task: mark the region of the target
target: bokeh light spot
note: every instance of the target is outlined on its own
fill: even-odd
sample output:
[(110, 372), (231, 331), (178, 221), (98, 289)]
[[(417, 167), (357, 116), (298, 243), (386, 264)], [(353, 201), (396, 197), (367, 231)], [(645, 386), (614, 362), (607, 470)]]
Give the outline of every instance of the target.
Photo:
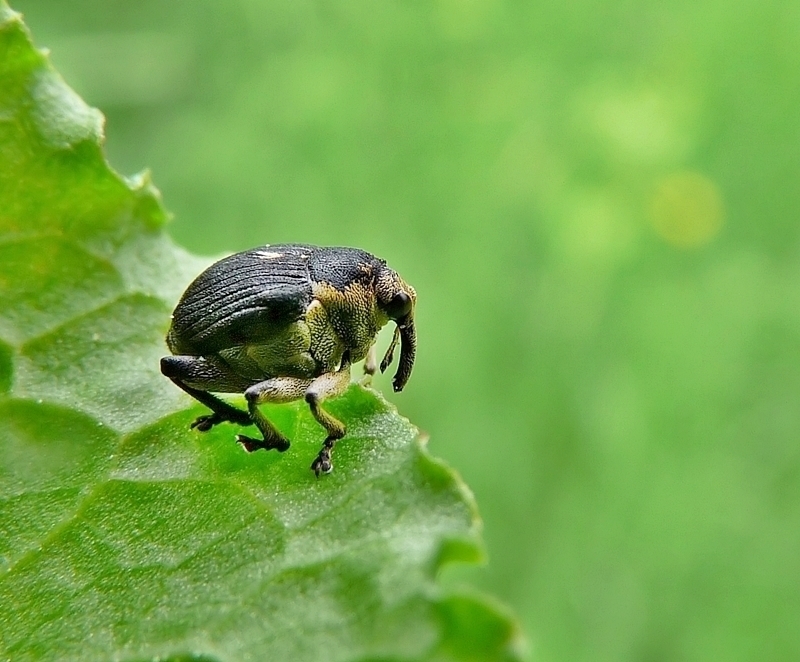
[(707, 177), (697, 172), (684, 171), (667, 175), (658, 181), (649, 204), (649, 213), (651, 222), (657, 234), (671, 245), (681, 248), (694, 248), (708, 243), (720, 232), (724, 218), (724, 209), (721, 195), (717, 186)]

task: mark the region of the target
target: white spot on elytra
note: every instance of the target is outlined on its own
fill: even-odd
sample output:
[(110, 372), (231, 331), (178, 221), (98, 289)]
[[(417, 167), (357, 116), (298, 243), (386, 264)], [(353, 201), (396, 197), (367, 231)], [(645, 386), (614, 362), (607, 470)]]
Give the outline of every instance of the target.
[(256, 251), (255, 254), (263, 259), (274, 259), (282, 257), (284, 255), (281, 253), (269, 251)]

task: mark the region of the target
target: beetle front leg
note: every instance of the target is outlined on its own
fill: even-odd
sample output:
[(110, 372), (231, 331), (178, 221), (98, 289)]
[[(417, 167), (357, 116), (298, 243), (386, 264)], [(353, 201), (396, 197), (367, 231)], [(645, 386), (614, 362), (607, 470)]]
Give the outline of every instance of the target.
[(290, 443), (274, 426), (259, 409), (258, 405), (266, 402), (281, 403), (293, 401), (302, 398), (306, 390), (313, 380), (288, 377), (277, 377), (263, 381), (248, 388), (244, 394), (247, 401), (250, 417), (263, 435), (263, 440), (254, 439), (243, 435), (237, 435), (237, 440), (249, 453), (261, 449), (269, 450), (274, 449), (283, 452), (289, 448)]
[(346, 362), (339, 371), (324, 374), (314, 380), (307, 389), (305, 397), (316, 420), (327, 430), (328, 434), (318, 455), (310, 467), (318, 478), (321, 473), (330, 473), (333, 468), (331, 457), (336, 441), (345, 435), (346, 429), (344, 424), (323, 409), (320, 405), (325, 399), (342, 394), (348, 387), (350, 380), (350, 365)]
[(373, 342), (368, 351), (363, 366), (364, 375), (360, 382), (361, 385), (366, 386), (370, 386), (372, 382), (373, 377), (377, 371), (378, 365), (377, 361), (376, 346)]

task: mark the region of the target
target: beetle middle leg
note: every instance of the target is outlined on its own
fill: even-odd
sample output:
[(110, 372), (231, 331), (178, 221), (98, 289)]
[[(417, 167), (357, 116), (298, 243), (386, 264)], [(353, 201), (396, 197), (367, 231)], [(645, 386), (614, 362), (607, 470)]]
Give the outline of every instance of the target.
[(249, 453), (261, 449), (275, 449), (282, 452), (289, 448), (290, 443), (274, 426), (259, 409), (258, 405), (266, 402), (277, 403), (283, 403), (301, 399), (313, 380), (291, 377), (274, 377), (258, 383), (248, 388), (244, 394), (247, 401), (250, 417), (262, 434), (263, 439), (259, 440), (243, 435), (237, 435), (237, 440)]
[(305, 398), (309, 405), (313, 416), (329, 433), (317, 457), (310, 467), (318, 477), (320, 473), (329, 473), (333, 468), (331, 457), (336, 441), (345, 435), (346, 429), (344, 424), (323, 409), (320, 405), (325, 399), (342, 394), (348, 387), (350, 380), (350, 362), (345, 362), (337, 372), (326, 373), (312, 381), (305, 394)]

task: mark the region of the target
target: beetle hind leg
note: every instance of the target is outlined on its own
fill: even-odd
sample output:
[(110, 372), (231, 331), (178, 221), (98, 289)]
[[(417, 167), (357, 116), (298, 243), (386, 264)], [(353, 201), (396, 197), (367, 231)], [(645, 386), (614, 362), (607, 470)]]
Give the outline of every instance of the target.
[(175, 385), (207, 407), (212, 410), (212, 414), (200, 416), (189, 426), (201, 432), (206, 432), (216, 425), (226, 421), (245, 426), (254, 424), (249, 414), (220, 399), (201, 387), (207, 386), (209, 390), (213, 389), (226, 390), (227, 381), (236, 377), (227, 374), (220, 366), (201, 357), (187, 356), (169, 356), (161, 358), (161, 370)]

